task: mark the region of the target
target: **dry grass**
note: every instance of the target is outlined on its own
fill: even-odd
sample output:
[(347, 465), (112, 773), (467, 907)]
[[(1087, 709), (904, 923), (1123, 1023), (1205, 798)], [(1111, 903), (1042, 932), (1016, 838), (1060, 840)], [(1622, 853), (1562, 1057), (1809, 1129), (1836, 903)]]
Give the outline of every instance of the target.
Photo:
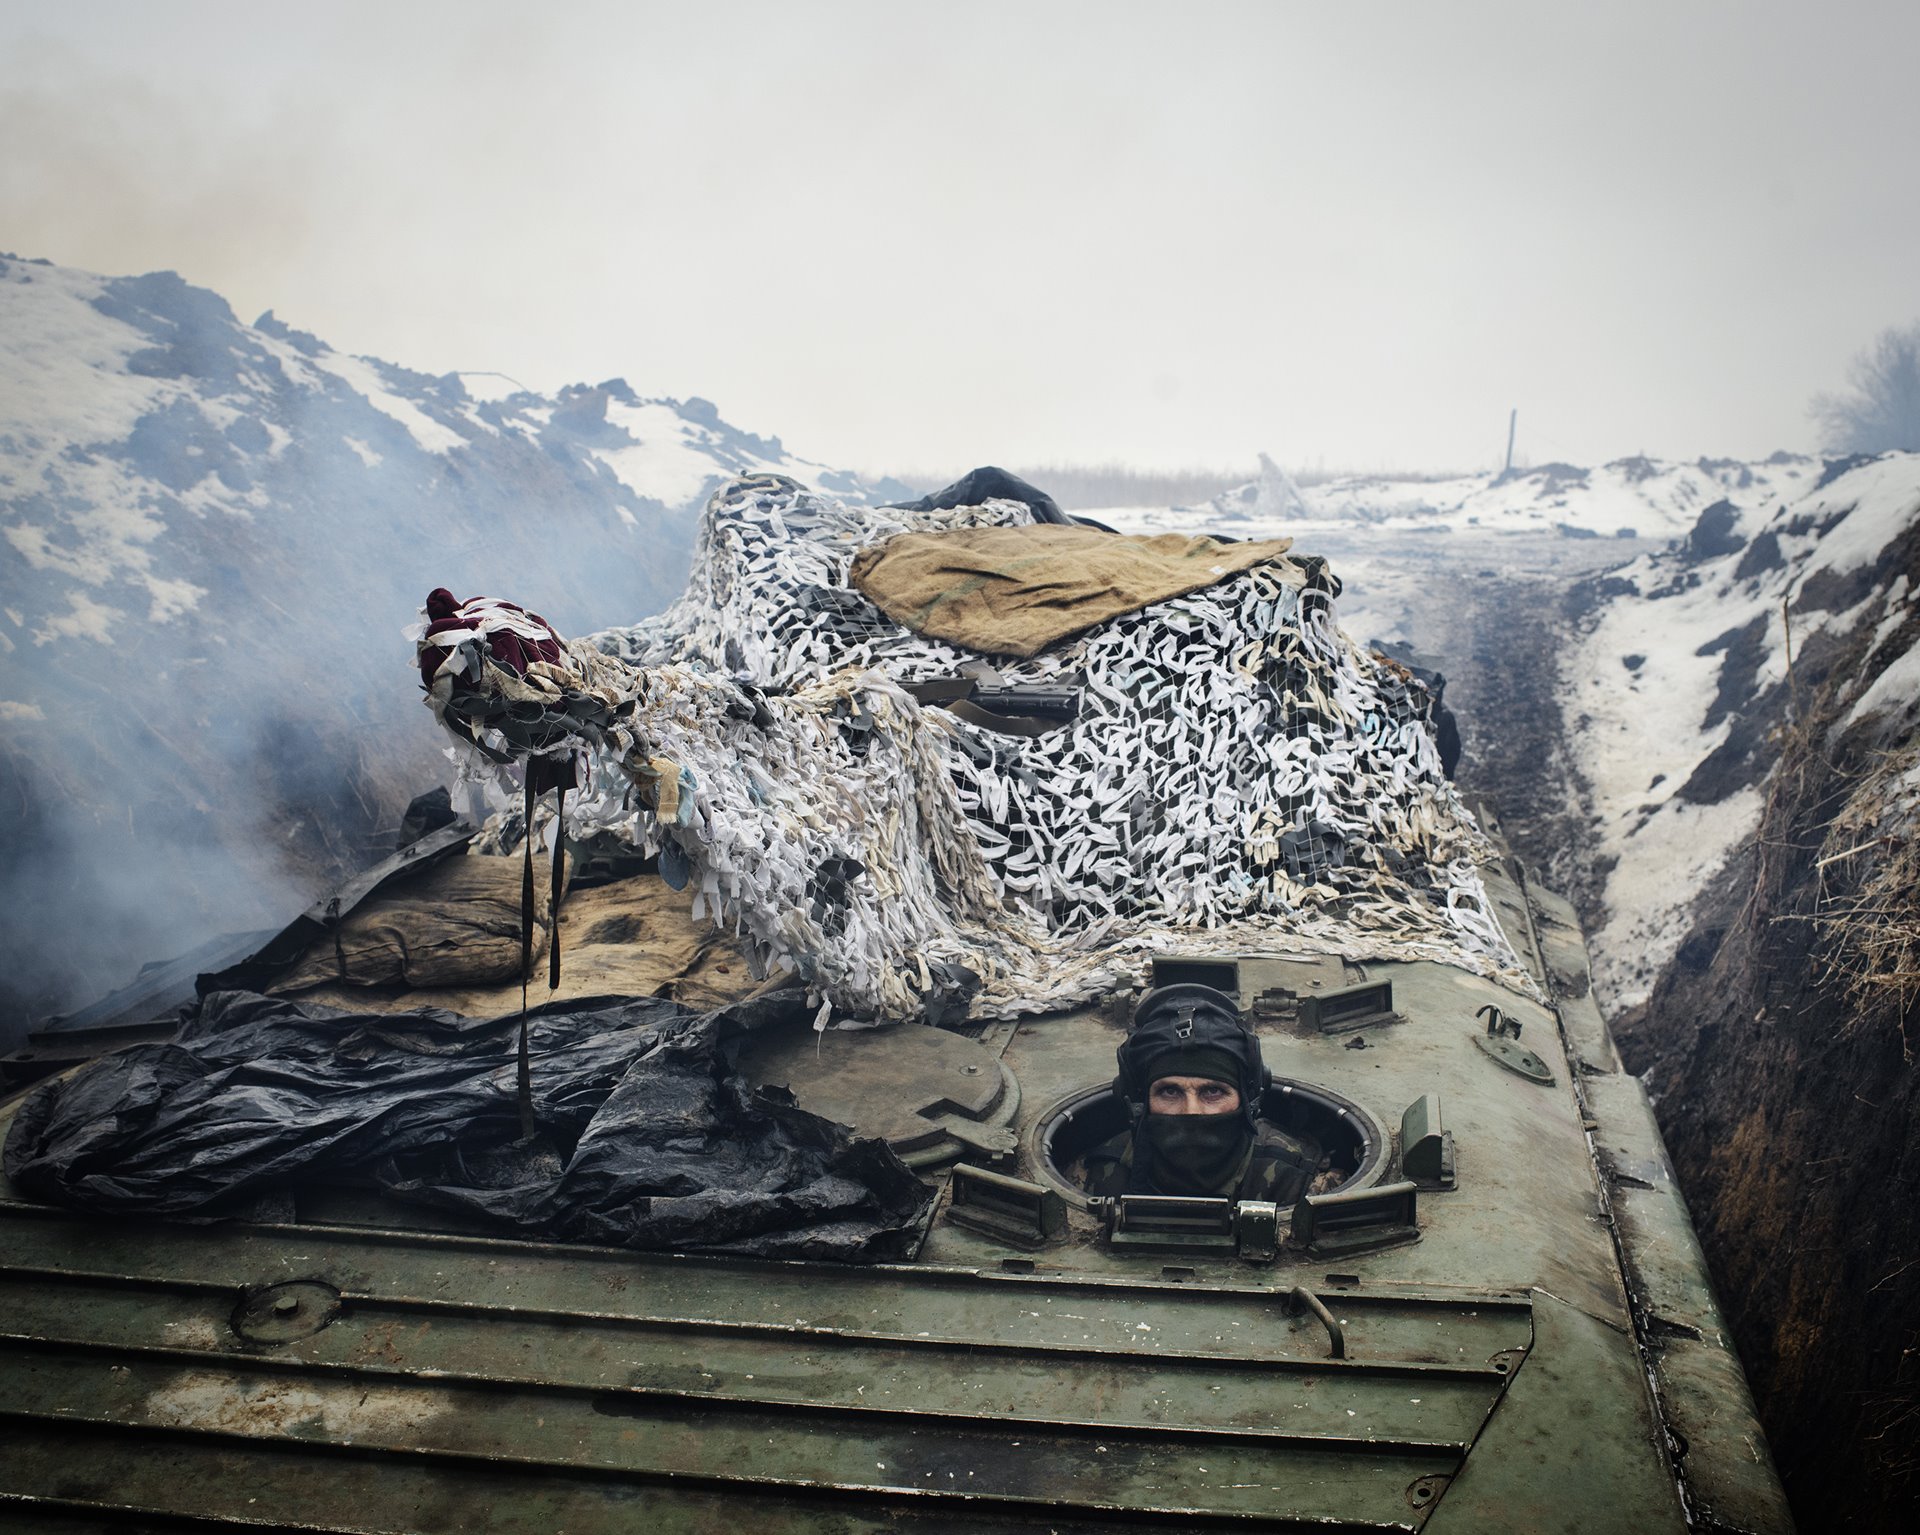
[(1914, 836), (1920, 816), (1920, 738), (1881, 756), (1848, 796), (1845, 808), (1831, 821), (1815, 867), (1820, 880), (1816, 924), (1825, 963), (1843, 984), (1845, 998), (1859, 1020), (1890, 1014), (1900, 1022), (1904, 1055), (1914, 1058), (1906, 1023), (1920, 1000), (1920, 843)]

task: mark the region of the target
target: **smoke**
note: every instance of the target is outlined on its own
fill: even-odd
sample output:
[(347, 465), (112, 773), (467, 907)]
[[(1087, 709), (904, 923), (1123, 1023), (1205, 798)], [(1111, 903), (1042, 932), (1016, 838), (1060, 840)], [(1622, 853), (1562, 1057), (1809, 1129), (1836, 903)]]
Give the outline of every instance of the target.
[[(9, 747), (0, 751), (0, 793), (6, 797), (0, 832), (10, 853), (0, 873), (0, 895), (10, 915), (0, 942), (0, 1047), (17, 1047), (31, 1019), (73, 1007), (131, 980), (143, 964), (186, 952), (211, 935), (278, 926), (303, 906), (303, 887), (294, 870), (279, 865), (274, 843), (258, 844), (254, 858), (204, 806), (136, 797), (140, 785), (110, 780), (99, 782), (100, 798), (66, 798), (57, 775)], [(237, 825), (257, 822), (242, 806)]]
[[(670, 601), (683, 583), (692, 522), (687, 506), (638, 496), (591, 450), (637, 446), (607, 405), (643, 406), (619, 383), (487, 403), (469, 396), (459, 381), (346, 358), (268, 318), (248, 327), (215, 295), (166, 273), (110, 281), (27, 262), (0, 260), (0, 318), (11, 343), (0, 361), (0, 651), (0, 843), (8, 852), (0, 876), (0, 1045), (16, 1045), (31, 1018), (81, 1005), (220, 933), (278, 927), (346, 876), (387, 853), (409, 797), (448, 778), (442, 740), (423, 707), (405, 630), (433, 586), (523, 600), (571, 635), (639, 619)], [(697, 402), (674, 409), (717, 476), (778, 446), (744, 436)]]
[(326, 127), (281, 108), (244, 128), (227, 98), (164, 88), (128, 74), (104, 74), (70, 47), (40, 37), (16, 39), (17, 53), (0, 88), (0, 141), (32, 150), (0, 157), (0, 204), (14, 239), (31, 238), (35, 252), (108, 270), (143, 270), (156, 266), (220, 274), (233, 266), (237, 247), (243, 249), (249, 287), (259, 291), (287, 291), (278, 278), (301, 267), (325, 217), (309, 191), (329, 159)]

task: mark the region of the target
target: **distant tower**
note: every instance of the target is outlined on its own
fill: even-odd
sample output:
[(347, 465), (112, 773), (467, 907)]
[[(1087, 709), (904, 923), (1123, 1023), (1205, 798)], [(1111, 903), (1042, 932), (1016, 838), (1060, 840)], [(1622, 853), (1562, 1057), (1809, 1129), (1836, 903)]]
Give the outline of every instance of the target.
[(1517, 424), (1517, 407), (1510, 409), (1509, 432), (1505, 463), (1499, 479), (1505, 480), (1511, 475), (1513, 466), (1513, 457)]

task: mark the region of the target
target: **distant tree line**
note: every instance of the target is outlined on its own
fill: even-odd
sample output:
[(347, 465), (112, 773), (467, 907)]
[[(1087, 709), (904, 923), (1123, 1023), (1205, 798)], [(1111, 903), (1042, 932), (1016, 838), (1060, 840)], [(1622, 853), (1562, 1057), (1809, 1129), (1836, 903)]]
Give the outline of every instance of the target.
[(1818, 424), (1823, 446), (1830, 451), (1849, 453), (1878, 453), (1890, 451), (1920, 451), (1920, 320), (1905, 327), (1889, 327), (1853, 358), (1847, 371), (1850, 388), (1842, 392), (1822, 392), (1814, 397), (1809, 410)]

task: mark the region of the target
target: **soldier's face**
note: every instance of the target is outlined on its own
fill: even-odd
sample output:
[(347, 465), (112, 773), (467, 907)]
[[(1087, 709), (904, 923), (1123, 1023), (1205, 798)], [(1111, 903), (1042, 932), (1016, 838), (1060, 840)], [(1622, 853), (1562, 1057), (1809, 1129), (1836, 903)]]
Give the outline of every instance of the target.
[(1164, 1076), (1154, 1080), (1149, 1089), (1148, 1108), (1152, 1114), (1224, 1114), (1239, 1111), (1242, 1098), (1235, 1087), (1212, 1078), (1193, 1076)]

